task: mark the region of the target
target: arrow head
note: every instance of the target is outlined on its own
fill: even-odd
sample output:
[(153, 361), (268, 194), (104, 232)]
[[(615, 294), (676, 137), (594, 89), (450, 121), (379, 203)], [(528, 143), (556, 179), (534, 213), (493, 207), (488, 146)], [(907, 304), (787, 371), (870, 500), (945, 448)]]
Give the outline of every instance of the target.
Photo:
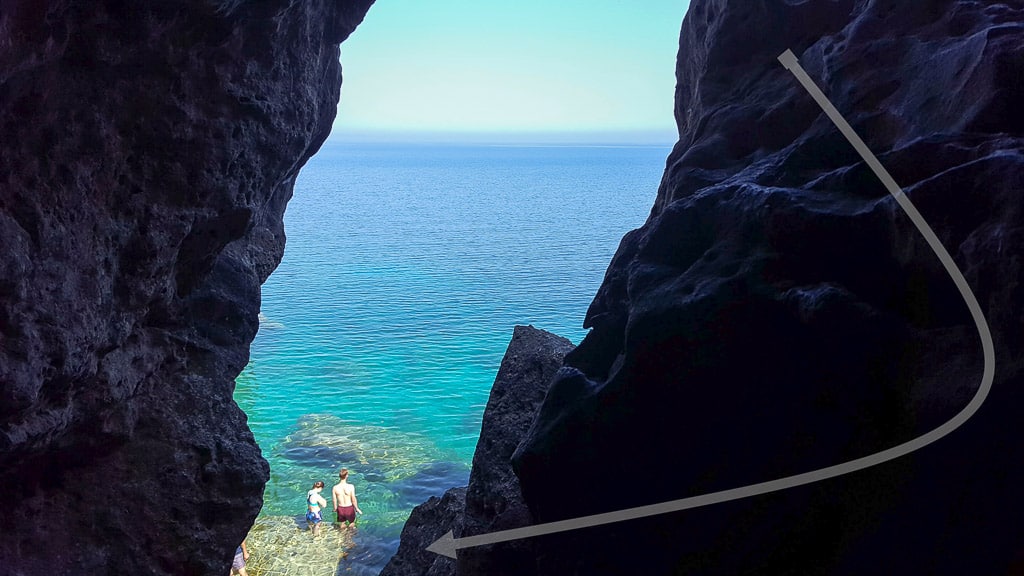
[(450, 531), (426, 548), (427, 551), (431, 552), (451, 558), (456, 560), (456, 549), (453, 531)]
[(795, 56), (790, 49), (786, 49), (782, 54), (778, 56), (778, 59), (787, 70), (793, 70), (794, 65), (798, 64), (798, 60)]

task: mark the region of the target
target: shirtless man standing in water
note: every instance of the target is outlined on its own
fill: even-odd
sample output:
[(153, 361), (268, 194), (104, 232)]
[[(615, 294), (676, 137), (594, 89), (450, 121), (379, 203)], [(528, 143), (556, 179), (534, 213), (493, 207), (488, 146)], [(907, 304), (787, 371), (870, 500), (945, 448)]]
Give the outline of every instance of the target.
[(356, 514), (363, 514), (358, 505), (355, 493), (355, 487), (347, 482), (348, 470), (343, 468), (339, 473), (339, 483), (334, 486), (332, 490), (332, 502), (337, 514), (337, 521), (340, 527), (342, 522), (346, 522), (346, 526), (355, 524), (356, 520)]

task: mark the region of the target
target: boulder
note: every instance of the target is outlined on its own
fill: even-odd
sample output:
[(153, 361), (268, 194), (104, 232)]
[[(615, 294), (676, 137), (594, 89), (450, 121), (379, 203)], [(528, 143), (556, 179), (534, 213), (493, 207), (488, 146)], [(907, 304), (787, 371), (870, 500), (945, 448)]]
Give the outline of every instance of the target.
[(399, 550), (382, 572), (380, 576), (439, 576), (513, 573), (522, 576), (536, 573), (534, 553), (530, 540), (516, 541), (460, 550), (456, 562), (425, 549), (450, 530), (457, 537), (487, 533), (529, 525), (534, 523), (523, 500), (509, 459), (529, 427), (537, 407), (544, 398), (548, 384), (573, 346), (569, 340), (531, 326), (515, 326), (512, 338), (501, 363), (483, 415), (480, 434), (467, 487), (450, 489), (442, 498), (433, 497), (414, 509), (403, 530)]

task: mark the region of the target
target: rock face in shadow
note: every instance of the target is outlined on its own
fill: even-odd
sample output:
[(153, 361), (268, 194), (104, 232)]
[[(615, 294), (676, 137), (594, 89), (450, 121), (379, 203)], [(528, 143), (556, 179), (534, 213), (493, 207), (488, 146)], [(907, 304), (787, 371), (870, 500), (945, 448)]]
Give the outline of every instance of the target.
[(465, 503), (466, 487), (448, 489), (442, 497), (432, 496), (425, 502), (414, 508), (401, 533), (399, 549), (381, 572), (379, 576), (452, 576), (456, 573), (455, 560), (425, 550), (436, 540), (461, 523)]
[(42, 2), (13, 0), (0, 7), (0, 213), (0, 503), (0, 565), (4, 574), (226, 574), (233, 551), (259, 511), (268, 469), (232, 396), (234, 378), (248, 361), (249, 345), (257, 330), (260, 286), (280, 260), (285, 240), (282, 218), (298, 170), (326, 138), (336, 111), (341, 79), (338, 46), (362, 19), (372, 0), (240, 1)]
[(966, 276), (990, 325), (997, 349), (996, 379), (988, 400), (974, 418), (940, 442), (898, 460), (836, 479), (746, 500), (536, 539), (541, 575), (650, 574), (1005, 574), (1024, 545), (1016, 516), (1024, 506), (1024, 446), (1016, 431), (1024, 410), (1020, 349), (1024, 335), (1024, 219), (1024, 42), (1024, 6), (1020, 2), (886, 1), (747, 2), (736, 0), (694, 0), (683, 24), (677, 70), (676, 116), (680, 133), (647, 223), (624, 237), (585, 319), (592, 332), (566, 359), (514, 461), (525, 498), (539, 523), (688, 497), (780, 478), (869, 455), (929, 432), (964, 408), (981, 382), (981, 341), (963, 299), (932, 249), (855, 151), (776, 57), (789, 48), (913, 201)]
[(442, 498), (433, 497), (414, 509), (402, 532), (399, 550), (382, 572), (380, 576), (449, 576), (455, 574), (514, 574), (521, 576), (537, 574), (532, 542), (524, 540), (459, 550), (457, 561), (425, 551), (426, 547), (451, 530), (459, 537), (487, 533), (529, 525), (533, 523), (511, 466), (510, 457), (525, 435), (554, 375), (573, 346), (569, 340), (530, 326), (516, 326), (495, 380), (483, 415), (480, 436), (474, 456), (468, 487), (449, 490)]
[[(574, 347), (568, 339), (530, 327), (516, 326), (512, 340), (503, 359), (486, 406), (466, 494), (461, 529), (456, 535), (462, 537), (488, 533), (531, 525), (533, 521), (520, 491), (518, 480), (512, 469), (510, 458), (528, 431), (538, 407), (544, 399), (549, 385), (566, 356)], [(530, 576), (536, 572), (532, 542), (527, 539), (461, 550), (457, 556), (457, 570), (459, 574), (490, 574), (504, 571), (522, 576)]]

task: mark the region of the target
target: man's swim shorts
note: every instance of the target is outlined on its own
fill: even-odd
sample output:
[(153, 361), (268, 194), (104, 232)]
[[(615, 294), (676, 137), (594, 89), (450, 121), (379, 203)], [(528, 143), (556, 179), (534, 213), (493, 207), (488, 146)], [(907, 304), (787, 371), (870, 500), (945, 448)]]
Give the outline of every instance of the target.
[(355, 522), (356, 518), (356, 513), (354, 504), (349, 506), (338, 506), (336, 510), (337, 516), (337, 522)]

